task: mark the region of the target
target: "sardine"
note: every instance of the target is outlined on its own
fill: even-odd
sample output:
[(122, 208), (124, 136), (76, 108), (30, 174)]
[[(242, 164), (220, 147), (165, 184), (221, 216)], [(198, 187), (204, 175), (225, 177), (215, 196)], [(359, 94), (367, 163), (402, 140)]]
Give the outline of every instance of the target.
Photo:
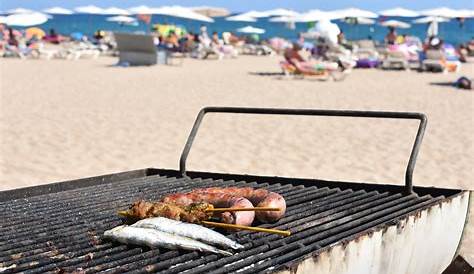
[(154, 218), (149, 218), (141, 220), (132, 225), (133, 227), (150, 228), (169, 233), (176, 235), (190, 238), (210, 244), (214, 245), (218, 245), (226, 248), (241, 249), (245, 247), (217, 232), (203, 226), (195, 224), (186, 223), (162, 217), (156, 217)]
[(104, 233), (104, 237), (126, 244), (144, 245), (153, 248), (161, 247), (171, 249), (182, 249), (195, 251), (208, 252), (229, 256), (234, 254), (227, 251), (221, 250), (209, 245), (190, 238), (180, 236), (169, 233), (148, 228), (132, 227), (133, 226), (122, 225), (106, 231)]

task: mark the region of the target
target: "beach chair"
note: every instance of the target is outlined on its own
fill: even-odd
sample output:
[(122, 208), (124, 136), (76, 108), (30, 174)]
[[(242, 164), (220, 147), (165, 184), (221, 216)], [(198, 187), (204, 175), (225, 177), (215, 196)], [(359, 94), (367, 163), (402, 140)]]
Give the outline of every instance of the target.
[(153, 65), (157, 64), (157, 50), (153, 42), (153, 37), (149, 35), (143, 35), (124, 33), (113, 33), (117, 44), (117, 48), (119, 52), (119, 64), (127, 64), (132, 66), (149, 65)]
[(428, 50), (426, 53), (426, 59), (422, 61), (422, 71), (439, 71), (444, 73), (449, 72), (458, 72), (461, 65), (460, 61), (456, 60), (446, 60), (446, 56), (442, 50)]
[(402, 69), (409, 70), (410, 68), (409, 61), (405, 52), (396, 50), (389, 50), (386, 52), (386, 56), (382, 63), (382, 68), (385, 69)]
[(328, 80), (340, 81), (344, 79), (350, 71), (343, 71), (338, 69), (339, 65), (336, 63), (328, 63), (328, 67), (332, 67), (332, 69), (325, 69), (315, 70), (310, 72), (306, 71), (303, 71), (299, 69), (294, 65), (286, 61), (281, 61), (279, 64), (281, 69), (283, 73), (286, 77), (290, 77), (303, 79), (307, 77), (325, 81)]
[(381, 62), (379, 53), (376, 48), (375, 44), (373, 40), (361, 40), (356, 42), (356, 46), (353, 53), (354, 57), (357, 59), (356, 64), (356, 68), (371, 68), (378, 67)]

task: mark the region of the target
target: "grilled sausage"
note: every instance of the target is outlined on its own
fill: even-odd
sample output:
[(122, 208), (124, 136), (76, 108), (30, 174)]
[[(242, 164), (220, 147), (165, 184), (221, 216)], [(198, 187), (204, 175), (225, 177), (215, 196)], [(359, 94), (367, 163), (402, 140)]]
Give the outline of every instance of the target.
[[(177, 193), (165, 196), (161, 202), (174, 204), (183, 206), (187, 206), (196, 203), (207, 203), (211, 204), (215, 207), (244, 208), (253, 208), (252, 203), (248, 199), (224, 193), (189, 193)], [(225, 223), (243, 225), (247, 226), (251, 225), (255, 217), (255, 211), (242, 211), (240, 212), (225, 212), (220, 215), (221, 221)]]
[(286, 209), (286, 201), (280, 194), (263, 189), (256, 189), (249, 187), (212, 187), (208, 188), (195, 189), (191, 193), (212, 193), (231, 194), (235, 196), (244, 197), (250, 200), (254, 206), (259, 207), (275, 207), (280, 209), (280, 211), (257, 211), (255, 215), (259, 221), (264, 223), (269, 222), (273, 222), (277, 221), (283, 217), (285, 213)]

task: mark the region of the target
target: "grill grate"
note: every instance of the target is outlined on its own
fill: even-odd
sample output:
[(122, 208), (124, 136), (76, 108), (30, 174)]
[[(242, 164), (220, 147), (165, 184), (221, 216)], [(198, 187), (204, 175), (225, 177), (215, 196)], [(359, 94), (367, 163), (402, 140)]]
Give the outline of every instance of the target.
[[(373, 227), (390, 222), (399, 217), (438, 201), (444, 197), (425, 195), (420, 197), (415, 194), (403, 195), (401, 191), (355, 190), (317, 185), (309, 186), (296, 180), (287, 180), (283, 183), (270, 183), (221, 179), (183, 178), (162, 174), (101, 184), (14, 200), (0, 202), (0, 263), (4, 273), (77, 272), (93, 273), (105, 271), (109, 273), (129, 272), (136, 273), (151, 272), (174, 273), (226, 273), (230, 272), (249, 273), (263, 272), (278, 269), (311, 253)], [(261, 224), (262, 227), (292, 230), (292, 235), (287, 237), (244, 231), (228, 235), (245, 246), (245, 250), (229, 257), (184, 251), (174, 251), (122, 245), (103, 240), (102, 235), (104, 231), (120, 224), (122, 220), (116, 215), (116, 210), (125, 208), (136, 199), (156, 200), (164, 194), (211, 186), (249, 186), (269, 189), (283, 195), (287, 202), (287, 214), (275, 224)]]

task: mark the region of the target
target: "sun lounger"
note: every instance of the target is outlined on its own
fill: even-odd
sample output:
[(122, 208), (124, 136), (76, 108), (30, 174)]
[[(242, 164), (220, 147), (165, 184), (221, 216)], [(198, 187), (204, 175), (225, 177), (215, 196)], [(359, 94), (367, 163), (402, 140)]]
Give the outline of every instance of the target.
[(392, 69), (396, 68), (408, 70), (410, 68), (407, 56), (406, 56), (405, 52), (396, 50), (389, 50), (386, 52), (386, 56), (382, 63), (382, 68), (387, 69)]
[(316, 78), (320, 80), (329, 80), (340, 81), (344, 79), (350, 71), (342, 71), (338, 69), (333, 68), (339, 66), (335, 63), (328, 63), (328, 66), (334, 67), (331, 69), (324, 69), (311, 71), (311, 72), (307, 71), (303, 71), (294, 65), (286, 61), (281, 61), (279, 65), (283, 72), (286, 77), (304, 78), (307, 77)]
[(146, 65), (155, 65), (157, 62), (157, 50), (153, 42), (153, 37), (149, 35), (142, 35), (123, 33), (114, 33), (115, 38), (117, 46), (119, 53), (119, 63), (126, 63), (131, 66)]
[(428, 50), (426, 53), (426, 59), (422, 63), (422, 70), (425, 71), (458, 72), (461, 65), (460, 61), (454, 60), (447, 60), (442, 50)]

